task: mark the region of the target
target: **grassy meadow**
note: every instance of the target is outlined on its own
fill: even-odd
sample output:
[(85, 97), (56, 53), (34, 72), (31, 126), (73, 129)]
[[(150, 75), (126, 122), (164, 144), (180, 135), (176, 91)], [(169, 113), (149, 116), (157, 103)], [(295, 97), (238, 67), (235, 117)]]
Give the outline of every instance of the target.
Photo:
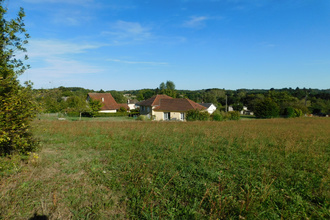
[(34, 121), (34, 129), (41, 142), (42, 150), (36, 154), (23, 157), (15, 156), (9, 161), (2, 158), (0, 164), (0, 219), (26, 219), (36, 216), (52, 219), (243, 219), (330, 219), (330, 118), (307, 118), (229, 121), (221, 122), (156, 122), (87, 120), (89, 121), (59, 121), (43, 119)]

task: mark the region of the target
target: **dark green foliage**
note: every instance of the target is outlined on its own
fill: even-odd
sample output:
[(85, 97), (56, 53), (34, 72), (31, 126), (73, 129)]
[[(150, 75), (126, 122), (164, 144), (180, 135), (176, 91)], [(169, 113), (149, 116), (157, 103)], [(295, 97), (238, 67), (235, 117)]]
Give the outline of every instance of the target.
[(110, 92), (112, 96), (115, 100), (117, 103), (127, 103), (127, 98), (121, 93), (113, 90), (111, 91)]
[(31, 87), (31, 83), (27, 82), (24, 86), (20, 85), (17, 76), (23, 73), (28, 67), (24, 65), (22, 61), (15, 58), (14, 52), (20, 51), (22, 52), (26, 52), (24, 46), (27, 42), (28, 34), (25, 33), (23, 19), (25, 15), (23, 9), (20, 10), (16, 19), (6, 20), (5, 17), (7, 11), (4, 7), (4, 1), (0, 1), (0, 31), (1, 35), (0, 42), (0, 155), (13, 153), (15, 152), (22, 153), (26, 153), (30, 151), (34, 151), (37, 147), (37, 142), (33, 137), (30, 131), (30, 123), (36, 115), (38, 109), (34, 99)]
[(231, 111), (233, 112), (229, 112), (229, 120), (239, 120), (240, 118), (240, 112), (236, 111)]
[(291, 107), (287, 107), (286, 109), (285, 107), (284, 116), (287, 118), (291, 118), (295, 117), (295, 109)]
[(201, 111), (196, 109), (191, 110), (187, 111), (186, 116), (186, 120), (189, 121), (207, 121), (211, 118), (210, 117), (209, 113), (205, 111)]
[(256, 103), (254, 113), (257, 118), (274, 118), (279, 117), (279, 112), (280, 110), (278, 106), (273, 100), (269, 98), (264, 98), (266, 99), (259, 101), (260, 102)]
[(232, 106), (235, 112), (236, 111), (242, 111), (243, 109), (243, 104), (239, 103), (235, 103), (237, 104), (233, 104)]
[(118, 111), (118, 112), (122, 113), (127, 112), (127, 109), (123, 107), (120, 107)]

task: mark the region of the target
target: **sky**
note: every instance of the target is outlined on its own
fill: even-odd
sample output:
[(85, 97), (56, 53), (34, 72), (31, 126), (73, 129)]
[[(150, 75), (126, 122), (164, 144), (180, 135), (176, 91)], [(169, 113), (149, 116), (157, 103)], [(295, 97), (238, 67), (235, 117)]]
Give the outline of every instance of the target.
[(29, 59), (26, 63), (32, 67), (20, 77), (21, 81), (31, 80), (34, 84), (34, 88), (77, 87), (98, 90), (132, 90), (158, 87), (161, 82), (173, 81), (178, 89), (195, 90), (213, 88), (238, 89), (304, 88), (330, 89), (330, 0), (324, 0), (7, 0), (8, 17), (13, 17), (22, 6), (26, 12), (25, 23), (27, 31), (31, 36), (27, 47)]

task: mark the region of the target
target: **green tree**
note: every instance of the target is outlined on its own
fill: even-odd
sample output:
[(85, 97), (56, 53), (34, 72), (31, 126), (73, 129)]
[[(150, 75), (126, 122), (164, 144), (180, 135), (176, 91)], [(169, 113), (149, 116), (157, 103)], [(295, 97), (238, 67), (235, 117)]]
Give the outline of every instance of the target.
[(170, 81), (165, 82), (167, 83), (162, 82), (159, 87), (159, 92), (160, 94), (164, 94), (174, 98), (176, 98), (177, 94), (175, 89), (175, 85), (174, 82)]
[(264, 100), (259, 101), (256, 105), (254, 109), (254, 113), (257, 118), (274, 118), (279, 116), (279, 114), (280, 110), (278, 106), (273, 100), (269, 98), (265, 98)]
[(68, 98), (67, 103), (68, 109), (67, 107), (67, 112), (75, 112), (79, 113), (80, 119), (81, 120), (82, 113), (87, 112), (88, 112), (89, 108), (85, 100), (85, 98), (77, 96), (72, 96)]
[[(0, 0), (0, 85), (0, 155), (4, 155), (16, 152), (20, 153), (24, 153), (35, 150), (37, 146), (37, 142), (30, 131), (30, 123), (36, 115), (38, 108), (34, 101), (32, 90), (32, 86), (30, 82), (26, 82), (24, 86), (20, 85), (17, 77), (30, 67), (24, 64), (22, 60), (16, 58), (16, 54), (20, 52), (27, 53), (24, 45), (28, 43), (29, 36), (24, 28), (24, 20), (25, 14), (23, 8), (20, 9), (16, 18), (14, 19), (6, 20), (6, 16), (7, 10), (4, 5), (6, 1)], [(25, 55), (25, 60), (29, 58)]]
[(125, 103), (127, 102), (127, 98), (121, 93), (113, 90), (114, 91), (110, 91), (111, 94), (117, 103)]
[(98, 100), (96, 100), (90, 99), (89, 102), (90, 111), (92, 116), (94, 117), (100, 110), (102, 106), (102, 103)]

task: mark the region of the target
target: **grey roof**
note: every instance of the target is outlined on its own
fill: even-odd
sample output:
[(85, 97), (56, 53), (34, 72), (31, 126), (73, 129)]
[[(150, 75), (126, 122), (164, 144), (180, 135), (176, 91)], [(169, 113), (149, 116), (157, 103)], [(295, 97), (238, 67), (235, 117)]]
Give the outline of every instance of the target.
[(207, 108), (208, 108), (214, 103), (197, 103)]

